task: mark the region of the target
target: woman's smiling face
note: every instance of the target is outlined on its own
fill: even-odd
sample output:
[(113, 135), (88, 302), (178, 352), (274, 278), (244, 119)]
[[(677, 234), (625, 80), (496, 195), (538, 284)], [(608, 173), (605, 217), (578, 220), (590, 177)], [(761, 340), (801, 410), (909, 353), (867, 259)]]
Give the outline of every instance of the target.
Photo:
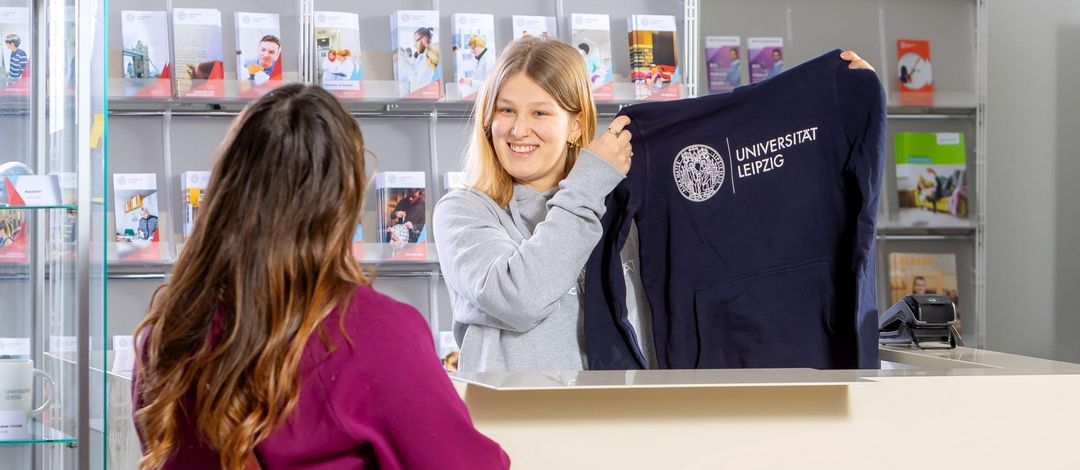
[(497, 95), (491, 129), (493, 147), (501, 165), (516, 182), (526, 184), (540, 192), (554, 187), (564, 178), (568, 141), (575, 141), (580, 133), (580, 126), (576, 116), (561, 108), (553, 97), (525, 74), (519, 73), (506, 80)]

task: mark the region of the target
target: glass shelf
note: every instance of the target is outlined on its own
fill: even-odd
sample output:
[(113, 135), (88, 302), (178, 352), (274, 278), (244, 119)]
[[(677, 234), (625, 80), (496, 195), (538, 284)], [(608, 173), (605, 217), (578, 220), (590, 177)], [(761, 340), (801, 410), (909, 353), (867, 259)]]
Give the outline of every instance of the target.
[(77, 210), (77, 205), (75, 204), (42, 205), (17, 206), (0, 204), (0, 211), (30, 210), (45, 210), (56, 209)]
[(906, 106), (902, 104), (898, 93), (893, 91), (888, 98), (888, 113), (891, 117), (900, 118), (908, 117), (915, 118), (926, 116), (953, 117), (967, 117), (974, 116), (978, 108), (977, 100), (974, 93), (946, 92), (937, 92), (934, 96), (934, 102), (932, 106)]
[[(456, 88), (451, 83), (442, 98), (436, 100), (401, 97), (397, 92), (397, 82), (391, 81), (370, 80), (363, 82), (365, 92), (362, 97), (338, 96), (350, 112), (360, 115), (376, 115), (392, 117), (427, 117), (437, 112), (442, 117), (471, 117), (474, 100), (460, 100)], [(210, 115), (235, 114), (256, 97), (176, 98), (150, 98), (118, 96), (110, 98), (109, 112), (113, 115), (162, 115), (167, 112), (176, 115)], [(595, 98), (599, 113), (606, 115), (614, 114), (624, 106), (652, 101), (677, 99), (689, 96), (684, 85), (642, 96), (632, 82), (613, 82), (611, 93)]]
[(967, 223), (951, 226), (917, 226), (905, 225), (893, 222), (886, 222), (878, 223), (876, 231), (880, 234), (937, 234), (964, 235), (973, 234), (975, 230), (974, 224), (969, 221), (963, 221)]
[(969, 222), (965, 225), (955, 226), (915, 226), (905, 225), (894, 222), (878, 223), (876, 235), (879, 240), (892, 241), (931, 241), (954, 240), (968, 240), (975, 236), (976, 232), (975, 226)]
[[(254, 99), (241, 97), (199, 98), (142, 98), (118, 97), (110, 100), (109, 114), (114, 115), (163, 115), (168, 112), (174, 115), (194, 115), (199, 116), (234, 115)], [(409, 99), (392, 96), (368, 96), (364, 98), (340, 98), (350, 112), (360, 115), (377, 115), (391, 117), (428, 117), (434, 112), (443, 117), (471, 117), (475, 102), (471, 100), (462, 100), (450, 95), (438, 100)], [(969, 118), (977, 113), (977, 107), (972, 100), (943, 98), (930, 107), (900, 105), (898, 99), (889, 99), (887, 111), (890, 118), (898, 119), (953, 118)], [(622, 107), (654, 100), (635, 98), (633, 83), (615, 83), (615, 92), (611, 99), (597, 99), (596, 104), (599, 114), (610, 115), (618, 112)]]
[[(379, 243), (361, 242), (353, 245), (353, 255), (361, 264), (384, 267), (391, 266), (419, 266), (438, 265), (438, 257), (434, 243), (426, 242), (396, 246), (389, 243)], [(145, 243), (109, 242), (108, 261), (110, 267), (148, 267), (166, 269), (171, 269), (176, 260), (166, 242)], [(180, 244), (177, 249), (177, 257), (184, 246)]]
[(438, 264), (438, 258), (434, 243), (426, 242), (408, 244), (399, 246), (391, 243), (372, 243), (362, 242), (353, 245), (353, 255), (361, 264), (376, 265), (407, 264)]
[(174, 261), (169, 243), (165, 242), (109, 242), (107, 249), (107, 258), (109, 266), (171, 266)]
[(75, 444), (78, 440), (73, 436), (68, 435), (34, 420), (31, 424), (30, 435), (24, 438), (12, 439), (0, 439), (0, 446), (38, 444)]
[(924, 119), (928, 118), (949, 119), (968, 119), (974, 116), (978, 109), (974, 107), (944, 107), (940, 106), (928, 107), (894, 106), (890, 105), (887, 110), (888, 118), (893, 119)]

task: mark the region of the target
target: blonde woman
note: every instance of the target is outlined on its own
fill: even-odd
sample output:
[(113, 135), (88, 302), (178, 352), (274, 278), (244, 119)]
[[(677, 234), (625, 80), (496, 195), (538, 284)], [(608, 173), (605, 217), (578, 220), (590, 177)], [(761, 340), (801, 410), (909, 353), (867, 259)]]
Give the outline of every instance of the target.
[(355, 69), (355, 65), (352, 60), (352, 53), (350, 49), (345, 48), (337, 51), (336, 62), (334, 69), (334, 79), (339, 80), (350, 80), (352, 77)]
[(622, 129), (630, 122), (626, 117), (614, 120), (595, 142), (596, 112), (583, 62), (574, 48), (561, 42), (524, 38), (508, 46), (481, 91), (475, 109), (475, 128), (467, 158), (467, 172), (471, 188), (446, 195), (434, 209), (434, 231), (439, 257), (453, 305), (455, 336), (461, 346), (459, 371), (580, 370), (587, 366), (583, 353), (578, 277), (601, 234), (600, 218), (604, 210), (604, 197), (624, 178), (630, 166), (630, 133)]
[[(525, 37), (507, 47), (476, 100), (473, 132), (466, 161), (469, 189), (448, 193), (434, 208), (433, 232), (454, 315), (454, 335), (461, 348), (459, 367), (460, 372), (547, 370), (581, 370), (587, 367), (583, 338), (583, 302), (580, 277), (587, 259), (601, 237), (605, 198), (628, 173), (632, 158), (628, 117), (615, 118), (596, 138), (596, 112), (585, 64), (576, 48), (559, 42)], [(627, 272), (628, 302), (631, 306), (630, 319), (646, 361), (654, 364), (647, 306), (637, 272)], [(621, 254), (626, 267), (638, 258), (634, 231)], [(841, 56), (857, 69), (871, 66), (850, 51)]]
[(495, 66), (495, 56), (489, 49), (484, 38), (479, 35), (473, 35), (468, 40), (467, 45), (473, 58), (476, 62), (473, 69), (475, 71), (471, 77), (462, 77), (459, 82), (463, 89), (462, 97), (470, 95), (478, 89), (486, 80), (488, 76)]

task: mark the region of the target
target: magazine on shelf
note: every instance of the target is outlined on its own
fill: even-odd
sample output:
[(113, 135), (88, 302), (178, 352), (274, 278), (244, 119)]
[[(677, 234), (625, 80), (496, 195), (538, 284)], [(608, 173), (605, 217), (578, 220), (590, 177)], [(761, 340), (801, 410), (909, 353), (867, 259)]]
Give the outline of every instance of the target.
[(224, 97), (224, 73), (221, 11), (214, 9), (188, 8), (175, 8), (173, 12), (174, 54), (177, 70), (177, 96), (182, 97)]
[(113, 361), (109, 372), (116, 374), (120, 374), (130, 376), (133, 372), (135, 364), (134, 339), (132, 335), (115, 335), (112, 337), (113, 357)]
[(466, 181), (466, 174), (463, 172), (447, 172), (444, 176), (444, 190), (447, 192), (460, 189), (466, 189), (467, 186)]
[(436, 341), (439, 358), (444, 368), (449, 373), (457, 372), (458, 363), (460, 354), (460, 350), (451, 331), (440, 331), (436, 337)]
[(403, 10), (394, 12), (391, 16), (391, 45), (394, 76), (398, 84), (399, 96), (406, 98), (427, 99), (439, 99), (442, 95), (441, 77), (442, 73), (442, 60), (439, 39), (439, 12), (434, 10)]
[(359, 16), (355, 13), (328, 11), (315, 11), (314, 16), (315, 40), (317, 72), (321, 86), (342, 98), (362, 98), (364, 93), (361, 84), (363, 77), (363, 68), (361, 60)]
[(78, 197), (78, 176), (76, 172), (70, 171), (64, 171), (56, 174), (60, 191), (61, 199), (64, 204), (76, 204)]
[(783, 37), (750, 37), (747, 42), (748, 56), (750, 63), (750, 83), (757, 83), (777, 75), (783, 71)]
[(235, 20), (237, 79), (241, 84), (239, 88), (243, 94), (259, 94), (280, 85), (283, 80), (284, 57), (285, 51), (281, 41), (280, 20), (278, 14), (268, 13), (236, 12), (234, 16)]
[(31, 63), (32, 51), (31, 46), (33, 41), (30, 8), (26, 7), (0, 7), (0, 38), (3, 38), (5, 46), (0, 55), (0, 94), (22, 96), (28, 95), (31, 88), (31, 70), (36, 64)]
[(363, 231), (362, 224), (358, 223), (355, 228), (354, 233), (352, 240), (352, 244), (363, 243)]
[(905, 106), (933, 106), (933, 97), (934, 91), (929, 40), (897, 39), (897, 56), (898, 86), (901, 104)]
[(611, 42), (611, 26), (609, 14), (570, 14), (571, 43), (582, 56), (586, 64), (586, 71), (589, 76), (595, 100), (610, 100), (613, 96), (613, 64)]
[(121, 65), (125, 88), (125, 94), (129, 96), (146, 97), (168, 97), (172, 95), (171, 82), (171, 67), (168, 34), (167, 11), (134, 11), (126, 10), (121, 12), (122, 46), (122, 60)]
[(899, 223), (909, 226), (944, 227), (968, 227), (968, 184), (966, 176), (966, 155), (964, 133), (896, 133), (895, 138), (895, 151), (899, 215)]
[(40, 175), (34, 175), (29, 166), (19, 162), (8, 162), (0, 165), (0, 207), (7, 206), (35, 206), (39, 207), (61, 205), (65, 202), (60, 184), (60, 174)]
[(513, 40), (517, 40), (526, 36), (537, 37), (543, 39), (558, 39), (557, 22), (555, 17), (546, 16), (512, 15), (512, 24)]
[(31, 338), (27, 337), (0, 337), (0, 356), (12, 359), (32, 359)]
[[(24, 263), (29, 261), (29, 246), (27, 242), (30, 230), (29, 219), (29, 211), (15, 210), (1, 210), (0, 215), (0, 264), (7, 263)], [(21, 177), (33, 174), (29, 166), (20, 162), (7, 162), (0, 165), (0, 205), (23, 205), (12, 180), (16, 180)]]
[(406, 172), (384, 171), (377, 174), (375, 183), (378, 223), (378, 238), (379, 242), (401, 245), (426, 241), (425, 172)]
[(34, 174), (31, 168), (24, 163), (15, 161), (11, 161), (0, 164), (0, 206), (21, 206), (25, 204), (19, 196), (15, 187), (15, 182), (20, 177)]
[(2, 182), (5, 186), (6, 200), (5, 205), (12, 206), (55, 206), (64, 204), (63, 196), (61, 191), (59, 175), (32, 175), (9, 176)]
[(494, 16), (489, 14), (471, 14), (460, 13), (451, 15), (452, 35), (452, 44), (456, 65), (455, 80), (458, 87), (460, 100), (474, 100), (488, 76), (494, 69), (497, 53), (494, 26)]
[(742, 43), (739, 36), (708, 36), (705, 38), (706, 44), (705, 52), (706, 60), (708, 89), (709, 93), (726, 93), (742, 85), (742, 63), (740, 47)]
[[(889, 266), (890, 304), (894, 304), (907, 295), (914, 294), (932, 294), (948, 296), (957, 307), (957, 318), (960, 319), (960, 297), (958, 287), (956, 255), (951, 253), (910, 253), (894, 252), (889, 255)], [(956, 325), (959, 331), (960, 325)]]
[(115, 204), (115, 209), (114, 213), (117, 242), (159, 242), (159, 220), (157, 182), (157, 175), (152, 173), (138, 174), (128, 174), (118, 173), (113, 175), (113, 188)]
[(0, 264), (25, 263), (29, 261), (29, 246), (27, 242), (31, 228), (29, 224), (29, 211), (21, 210), (5, 210), (0, 212)]
[(183, 216), (182, 230), (183, 240), (186, 242), (191, 235), (193, 230), (197, 215), (204, 199), (211, 175), (210, 171), (188, 171), (180, 174), (182, 198)]
[(628, 32), (631, 78), (635, 85), (635, 94), (637, 99), (660, 100), (677, 99), (681, 97), (680, 87), (681, 79), (678, 63), (678, 51), (676, 43), (676, 21), (674, 16), (666, 15), (630, 15), (628, 19)]

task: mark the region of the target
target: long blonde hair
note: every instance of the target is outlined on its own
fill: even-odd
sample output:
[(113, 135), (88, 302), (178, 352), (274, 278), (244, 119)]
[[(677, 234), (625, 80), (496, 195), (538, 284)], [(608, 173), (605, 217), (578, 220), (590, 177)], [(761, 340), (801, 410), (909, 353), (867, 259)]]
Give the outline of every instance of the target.
[(362, 137), (358, 124), (332, 95), (319, 87), (295, 84), (280, 87), (246, 107), (231, 127), (214, 168), (204, 204), (191, 237), (175, 265), (172, 279), (155, 292), (147, 315), (137, 329), (139, 395), (144, 404), (134, 417), (146, 451), (139, 468), (158, 469), (186, 443), (181, 442), (184, 417), (197, 425), (198, 435), (219, 452), (222, 469), (242, 469), (250, 452), (287, 418), (300, 396), (298, 366), (308, 340), (315, 333), (328, 345), (320, 326), (334, 307), (345, 309), (356, 286), (370, 283), (351, 254), (351, 240), (362, 209), (365, 181)]
[(506, 207), (513, 194), (513, 179), (500, 164), (494, 150), (491, 131), (498, 92), (507, 80), (519, 73), (523, 73), (553, 97), (560, 107), (580, 119), (581, 135), (573, 142), (569, 142), (564, 171), (564, 176), (574, 165), (581, 148), (588, 146), (591, 142), (596, 130), (596, 109), (584, 61), (576, 49), (560, 41), (531, 38), (522, 38), (509, 46), (500, 57), (493, 72), (484, 85), (477, 98), (474, 114), (474, 130), (466, 155), (465, 169), (470, 186), (485, 193), (501, 206)]

